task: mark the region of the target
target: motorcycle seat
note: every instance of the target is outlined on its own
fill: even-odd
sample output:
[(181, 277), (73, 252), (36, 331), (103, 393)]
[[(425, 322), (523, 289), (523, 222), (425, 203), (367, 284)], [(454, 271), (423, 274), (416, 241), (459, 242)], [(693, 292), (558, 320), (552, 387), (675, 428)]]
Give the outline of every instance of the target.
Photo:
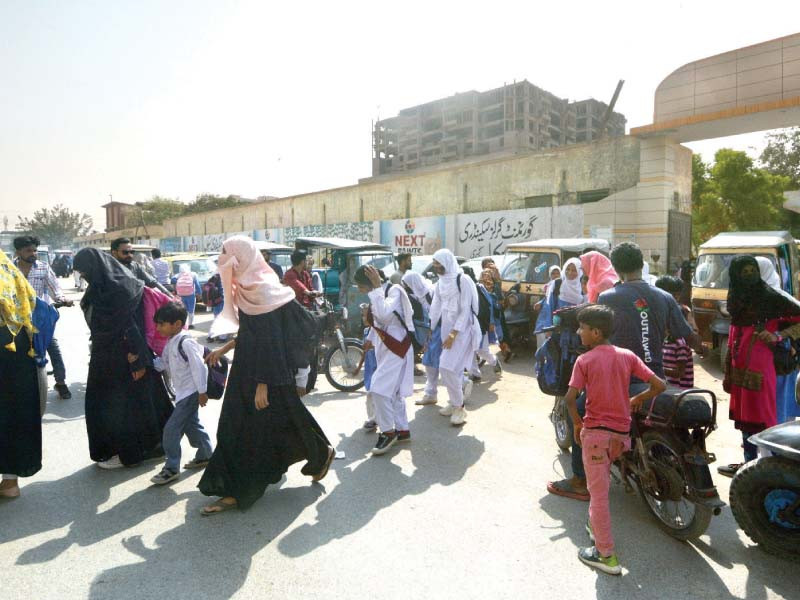
[(698, 427), (705, 427), (712, 424), (712, 409), (706, 396), (699, 394), (690, 394), (680, 397), (687, 390), (676, 388), (669, 388), (650, 402), (645, 402), (636, 415), (640, 420), (649, 417), (657, 422), (669, 423), (673, 426), (691, 429)]

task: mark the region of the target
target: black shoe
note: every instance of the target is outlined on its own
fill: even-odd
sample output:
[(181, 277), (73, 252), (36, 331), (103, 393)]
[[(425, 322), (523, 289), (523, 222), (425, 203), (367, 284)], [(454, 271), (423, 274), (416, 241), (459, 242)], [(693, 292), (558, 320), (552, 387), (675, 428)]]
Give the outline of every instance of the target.
[(478, 363), (478, 367), (481, 368), (486, 364), (486, 360), (485, 359), (481, 359)]
[(68, 400), (72, 398), (71, 392), (68, 387), (65, 383), (55, 383), (54, 389), (58, 392), (60, 399), (64, 400)]
[(393, 432), (390, 434), (384, 433), (380, 433), (376, 444), (372, 451), (372, 455), (381, 455), (385, 453), (396, 443), (397, 439), (397, 435)]
[(397, 430), (396, 436), (397, 438), (397, 442), (409, 442), (411, 439), (410, 431), (408, 430)]
[(474, 383), (479, 383), (483, 380), (482, 379), (480, 376), (472, 375), (471, 377), (470, 375), (470, 380)]
[(494, 373), (499, 375), (500, 374), (502, 373), (502, 369), (499, 359), (494, 367)]

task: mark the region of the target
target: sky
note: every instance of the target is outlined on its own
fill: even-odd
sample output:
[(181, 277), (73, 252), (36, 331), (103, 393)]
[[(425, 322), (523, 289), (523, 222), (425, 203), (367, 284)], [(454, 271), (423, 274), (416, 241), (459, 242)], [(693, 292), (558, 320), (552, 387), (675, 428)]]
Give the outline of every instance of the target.
[[(469, 90), (486, 90), (523, 78), (563, 98), (609, 100), (619, 79), (626, 80), (616, 110), (626, 115), (629, 128), (652, 123), (653, 96), (658, 83), (683, 64), (718, 53), (797, 32), (800, 27), (800, 2), (765, 0), (755, 4), (738, 0), (563, 2), (430, 2), (325, 2), (89, 0), (0, 0), (0, 219), (8, 216), (10, 228), (37, 209), (62, 203), (93, 216), (97, 230), (105, 228), (104, 204), (110, 199), (133, 203), (157, 195), (191, 201), (200, 193), (283, 196), (352, 184), (371, 173), (371, 121), (417, 104)], [(719, 147), (733, 147), (757, 155), (764, 143), (762, 133), (686, 144), (709, 160)]]

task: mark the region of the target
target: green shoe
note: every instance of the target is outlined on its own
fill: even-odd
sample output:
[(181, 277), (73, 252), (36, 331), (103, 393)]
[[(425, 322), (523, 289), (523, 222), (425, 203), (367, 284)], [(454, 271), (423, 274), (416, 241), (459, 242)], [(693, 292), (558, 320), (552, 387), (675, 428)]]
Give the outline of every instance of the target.
[(578, 555), (581, 562), (610, 575), (620, 575), (622, 571), (615, 553), (607, 557), (602, 557), (594, 546), (591, 547), (584, 548), (579, 551)]

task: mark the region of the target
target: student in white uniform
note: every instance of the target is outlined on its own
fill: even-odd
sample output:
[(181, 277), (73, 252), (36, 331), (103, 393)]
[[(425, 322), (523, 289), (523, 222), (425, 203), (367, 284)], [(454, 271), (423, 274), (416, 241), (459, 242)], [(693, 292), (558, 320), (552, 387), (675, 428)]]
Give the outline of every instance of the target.
[(439, 374), (449, 396), (449, 404), (439, 411), (441, 415), (450, 417), (451, 424), (456, 426), (463, 425), (466, 421), (466, 413), (464, 406), (463, 372), (471, 366), (474, 356), (480, 345), (481, 333), (476, 315), (478, 311), (478, 300), (477, 289), (470, 277), (464, 275), (451, 251), (447, 249), (441, 249), (433, 255), (433, 267), (439, 277), (434, 293), (430, 314), (433, 325), (441, 322), (442, 351), (439, 361)]
[(402, 286), (382, 282), (379, 272), (373, 266), (364, 266), (355, 271), (354, 280), (361, 293), (367, 293), (370, 301), (370, 316), (377, 367), (372, 377), (369, 394), (374, 404), (375, 416), (380, 434), (371, 454), (378, 455), (386, 453), (397, 441), (410, 441), (410, 434), (405, 402), (413, 393), (413, 349), (410, 336), (414, 334), (413, 315), (410, 301)]

